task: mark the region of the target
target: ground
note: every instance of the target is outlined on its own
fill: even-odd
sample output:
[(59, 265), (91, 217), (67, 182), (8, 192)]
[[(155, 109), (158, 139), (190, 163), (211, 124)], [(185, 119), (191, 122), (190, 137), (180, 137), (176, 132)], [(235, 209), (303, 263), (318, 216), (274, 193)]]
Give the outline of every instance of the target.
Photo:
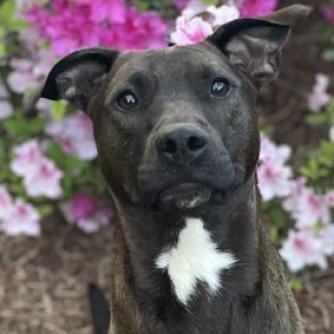
[[(0, 234), (0, 334), (91, 334), (92, 330), (86, 294), (87, 284), (93, 281), (104, 287), (109, 280), (112, 270), (110, 262), (110, 254), (112, 250), (112, 238), (111, 227), (88, 237), (72, 226), (65, 224), (58, 216), (43, 222), (43, 233), (41, 238), (16, 237), (10, 238)], [(304, 124), (305, 116), (308, 112), (305, 97), (314, 82), (314, 73), (323, 72), (334, 77), (334, 64), (321, 61), (321, 53), (329, 44), (330, 36), (317, 26), (321, 15), (316, 11), (306, 25), (297, 29), (287, 47), (283, 58), (281, 79), (260, 97), (259, 114), (274, 126), (274, 137), (279, 142), (286, 142), (297, 148), (301, 144), (317, 146), (320, 137), (326, 134), (327, 128), (312, 128)], [(308, 334), (334, 334), (334, 262), (326, 271), (315, 271), (305, 278), (305, 288), (297, 296)], [(318, 5), (327, 1), (317, 1), (308, 0), (299, 2)], [(294, 3), (297, 1), (282, 0), (283, 4)]]
[[(43, 223), (43, 237), (39, 239), (20, 237), (8, 238), (0, 234), (0, 334), (92, 334), (92, 330), (86, 293), (88, 283), (94, 281), (104, 288), (110, 278), (112, 270), (109, 256), (112, 250), (112, 230), (108, 228), (91, 236), (87, 236), (71, 226), (61, 222), (55, 218)], [(307, 334), (329, 334), (334, 332), (334, 268), (325, 271), (316, 272), (309, 277), (307, 287), (297, 296), (307, 329)]]

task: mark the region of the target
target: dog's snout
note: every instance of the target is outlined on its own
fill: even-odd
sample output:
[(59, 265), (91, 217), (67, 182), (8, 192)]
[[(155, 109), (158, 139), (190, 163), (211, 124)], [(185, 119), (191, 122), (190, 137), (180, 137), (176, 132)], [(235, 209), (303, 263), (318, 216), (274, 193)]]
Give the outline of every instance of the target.
[(166, 157), (170, 160), (177, 162), (188, 162), (195, 159), (201, 157), (206, 150), (208, 144), (209, 138), (207, 133), (196, 125), (190, 124), (181, 124), (179, 125), (174, 125), (170, 126), (159, 134), (157, 141), (157, 148), (159, 155)]

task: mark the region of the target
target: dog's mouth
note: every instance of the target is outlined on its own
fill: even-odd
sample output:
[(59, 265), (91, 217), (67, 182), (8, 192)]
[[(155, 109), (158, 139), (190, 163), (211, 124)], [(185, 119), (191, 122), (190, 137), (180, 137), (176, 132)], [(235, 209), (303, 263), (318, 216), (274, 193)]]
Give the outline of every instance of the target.
[(156, 203), (157, 207), (171, 208), (175, 208), (179, 210), (189, 210), (197, 208), (210, 202), (219, 200), (223, 197), (223, 193), (208, 186), (197, 183), (188, 182), (171, 186), (162, 190), (158, 195)]
[(193, 183), (180, 183), (182, 184), (175, 185), (161, 191), (158, 196), (158, 200), (159, 204), (166, 206), (174, 206), (180, 209), (188, 209), (195, 208), (201, 205), (210, 201), (211, 195), (212, 190), (205, 186), (199, 184)]
[(201, 168), (183, 171), (168, 169), (163, 170), (154, 168), (150, 165), (143, 165), (140, 170), (138, 178), (138, 185), (137, 190), (132, 193), (132, 200), (141, 204), (147, 205), (154, 209), (161, 210), (169, 210), (186, 211), (193, 210), (208, 205), (222, 204), (230, 192), (243, 182), (244, 178), (244, 171), (241, 165), (235, 164), (225, 165), (225, 169), (218, 173), (214, 170)]

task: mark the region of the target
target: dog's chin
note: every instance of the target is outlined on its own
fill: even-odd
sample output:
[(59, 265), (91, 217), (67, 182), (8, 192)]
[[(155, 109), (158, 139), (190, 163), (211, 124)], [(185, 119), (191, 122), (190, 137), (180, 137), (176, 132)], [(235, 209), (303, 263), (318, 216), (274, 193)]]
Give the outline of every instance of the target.
[(192, 183), (184, 183), (172, 186), (160, 192), (157, 199), (157, 204), (158, 208), (163, 209), (174, 209), (184, 211), (198, 208), (210, 202), (212, 198), (214, 190), (206, 186), (200, 184)]

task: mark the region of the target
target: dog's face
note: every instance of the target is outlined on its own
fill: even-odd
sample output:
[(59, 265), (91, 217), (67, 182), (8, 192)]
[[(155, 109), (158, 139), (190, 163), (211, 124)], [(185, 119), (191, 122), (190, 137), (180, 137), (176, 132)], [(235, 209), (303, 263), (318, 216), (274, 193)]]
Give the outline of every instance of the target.
[(255, 105), (258, 84), (277, 76), (280, 52), (289, 32), (289, 25), (273, 23), (276, 19), (266, 20), (243, 19), (234, 21), (222, 27), (206, 41), (195, 45), (169, 48), (152, 51), (123, 53), (102, 49), (90, 49), (77, 52), (65, 58), (56, 65), (48, 77), (42, 96), (54, 99), (63, 98), (72, 102), (88, 113), (93, 121), (100, 162), (108, 183), (115, 196), (122, 200), (148, 205), (160, 209), (190, 210), (212, 201), (221, 201), (225, 193), (243, 183), (253, 174), (258, 156), (259, 144)]
[(95, 128), (95, 135), (102, 166), (112, 189), (121, 187), (131, 195), (140, 198), (148, 204), (158, 207), (176, 206), (180, 209), (196, 207), (210, 200), (219, 200), (223, 192), (245, 179), (245, 174), (253, 171), (258, 155), (258, 135), (254, 105), (256, 92), (252, 83), (235, 70), (218, 49), (208, 43), (204, 43), (196, 46), (172, 47), (166, 50), (137, 53), (121, 54), (116, 61), (104, 88), (90, 106), (91, 113)]

